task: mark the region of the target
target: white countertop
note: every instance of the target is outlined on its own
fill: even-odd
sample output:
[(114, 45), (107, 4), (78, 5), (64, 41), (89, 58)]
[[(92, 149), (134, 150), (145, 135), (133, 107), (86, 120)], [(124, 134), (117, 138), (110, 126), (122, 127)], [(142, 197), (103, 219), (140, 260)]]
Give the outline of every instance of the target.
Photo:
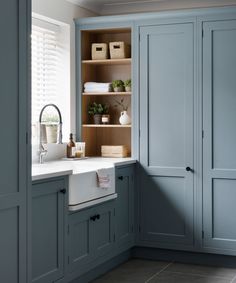
[(131, 158), (115, 158), (91, 157), (91, 158), (79, 160), (61, 160), (48, 162), (41, 164), (32, 164), (32, 181), (68, 175), (72, 174), (79, 170), (82, 174), (84, 172), (88, 172), (91, 170), (97, 169), (113, 165), (114, 167), (119, 166), (131, 164), (136, 163), (136, 160)]

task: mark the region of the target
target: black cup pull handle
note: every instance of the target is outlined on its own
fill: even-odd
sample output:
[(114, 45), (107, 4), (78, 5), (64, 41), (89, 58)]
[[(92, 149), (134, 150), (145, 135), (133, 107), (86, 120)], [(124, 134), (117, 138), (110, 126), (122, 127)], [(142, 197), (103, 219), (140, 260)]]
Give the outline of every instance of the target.
[(66, 194), (66, 189), (64, 189), (66, 188), (62, 189), (61, 188), (60, 193), (65, 194)]
[(193, 172), (194, 171), (191, 167), (187, 166), (186, 169), (187, 172)]
[(119, 176), (118, 179), (122, 181), (124, 178), (123, 176)]
[(93, 215), (95, 216), (91, 216), (90, 219), (90, 220), (95, 221), (97, 217), (97, 215)]

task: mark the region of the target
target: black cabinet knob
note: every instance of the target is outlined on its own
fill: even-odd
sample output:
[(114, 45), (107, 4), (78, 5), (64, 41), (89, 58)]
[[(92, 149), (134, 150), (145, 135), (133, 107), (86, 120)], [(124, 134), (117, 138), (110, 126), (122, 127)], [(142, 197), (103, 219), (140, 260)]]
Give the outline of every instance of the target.
[(66, 188), (62, 189), (61, 188), (60, 193), (65, 194), (66, 194), (66, 189), (64, 189)]
[(125, 178), (123, 176), (119, 176), (118, 178), (119, 180), (123, 180)]
[(186, 171), (191, 172), (195, 171), (188, 166), (187, 168), (186, 166)]
[(96, 217), (99, 221), (100, 218), (100, 215), (98, 215), (100, 214), (96, 215)]
[(91, 215), (90, 220), (95, 221), (97, 217), (96, 215), (93, 216), (92, 217)]

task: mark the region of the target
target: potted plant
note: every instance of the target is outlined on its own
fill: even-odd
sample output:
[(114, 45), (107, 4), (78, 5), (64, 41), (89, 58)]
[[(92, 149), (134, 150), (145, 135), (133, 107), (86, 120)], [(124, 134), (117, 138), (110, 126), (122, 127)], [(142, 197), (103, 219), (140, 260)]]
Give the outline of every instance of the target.
[(46, 139), (47, 143), (57, 143), (57, 135), (58, 129), (59, 119), (57, 115), (53, 115), (47, 114), (49, 115), (45, 115), (43, 123), (45, 125), (46, 131)]
[(129, 79), (124, 82), (125, 90), (126, 92), (130, 92), (131, 90), (131, 79)]
[(123, 92), (124, 90), (124, 82), (121, 80), (114, 80), (112, 83), (112, 85), (114, 92)]
[(103, 109), (102, 120), (102, 124), (109, 124), (110, 122), (109, 107), (106, 103), (104, 106), (103, 104)]
[(94, 124), (101, 124), (102, 120), (102, 115), (105, 114), (107, 115), (108, 111), (108, 106), (100, 103), (93, 102), (93, 103), (89, 105), (88, 114), (92, 116), (93, 116), (94, 122)]

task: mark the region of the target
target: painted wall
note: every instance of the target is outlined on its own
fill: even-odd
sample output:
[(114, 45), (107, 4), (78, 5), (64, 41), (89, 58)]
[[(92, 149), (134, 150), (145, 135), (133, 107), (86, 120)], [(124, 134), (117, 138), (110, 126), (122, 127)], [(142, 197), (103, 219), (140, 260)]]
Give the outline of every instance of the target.
[(32, 0), (32, 12), (36, 14), (56, 20), (64, 23), (70, 25), (70, 32), (71, 56), (70, 54), (71, 62), (71, 71), (70, 69), (71, 76), (71, 80), (70, 84), (71, 94), (70, 98), (71, 102), (71, 130), (74, 134), (76, 130), (75, 121), (75, 95), (76, 91), (75, 87), (76, 83), (75, 76), (75, 29), (73, 19), (83, 17), (95, 16), (95, 14), (74, 4), (70, 3), (65, 0)]
[(147, 12), (162, 11), (169, 10), (186, 9), (193, 8), (214, 7), (236, 5), (236, 0), (160, 0), (155, 2), (153, 1), (143, 1), (143, 3), (140, 3), (133, 1), (133, 4), (125, 4), (121, 5), (118, 0), (117, 3), (106, 5), (104, 5), (101, 11), (101, 15), (123, 14), (141, 12)]

